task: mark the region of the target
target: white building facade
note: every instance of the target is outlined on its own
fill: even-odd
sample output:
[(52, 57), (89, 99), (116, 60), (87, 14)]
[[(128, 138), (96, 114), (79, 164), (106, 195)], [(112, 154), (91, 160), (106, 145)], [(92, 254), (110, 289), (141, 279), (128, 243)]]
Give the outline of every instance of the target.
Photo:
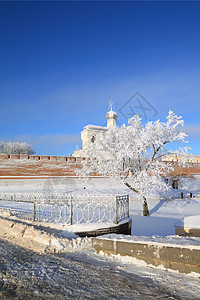
[(76, 150), (73, 155), (75, 157), (84, 157), (85, 151), (95, 140), (97, 135), (105, 132), (111, 127), (116, 127), (117, 115), (117, 113), (113, 111), (112, 106), (113, 108), (113, 104), (114, 103), (110, 102), (110, 110), (106, 115), (107, 123), (107, 127), (94, 125), (88, 125), (84, 127), (81, 133), (82, 148), (80, 149), (76, 149)]

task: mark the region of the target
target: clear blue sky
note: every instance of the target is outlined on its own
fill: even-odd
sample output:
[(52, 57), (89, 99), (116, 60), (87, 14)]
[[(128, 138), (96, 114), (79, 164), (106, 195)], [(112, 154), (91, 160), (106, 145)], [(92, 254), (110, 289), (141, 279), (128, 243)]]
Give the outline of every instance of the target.
[[(146, 120), (164, 119), (170, 109), (185, 119), (185, 129), (189, 135), (190, 145), (194, 154), (200, 154), (200, 2), (149, 2), (113, 2), (68, 2), (64, 1), (6, 2), (0, 1), (0, 140), (25, 141), (32, 145), (37, 154), (56, 155), (67, 155), (75, 150), (76, 145), (80, 145), (80, 132), (86, 124), (104, 125), (106, 121), (105, 115), (108, 110), (108, 100), (113, 99), (114, 107), (118, 114), (120, 123), (126, 123), (126, 117), (121, 108), (126, 104), (125, 109), (133, 109), (136, 97), (126, 103), (138, 90), (148, 102)], [(141, 112), (139, 108), (134, 108), (137, 114)]]

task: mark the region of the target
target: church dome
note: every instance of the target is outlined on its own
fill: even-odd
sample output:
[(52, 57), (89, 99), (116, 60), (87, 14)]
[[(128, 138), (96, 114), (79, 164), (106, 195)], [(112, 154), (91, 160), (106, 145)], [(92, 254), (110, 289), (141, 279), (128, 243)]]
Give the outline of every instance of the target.
[(111, 100), (110, 105), (111, 108), (109, 112), (108, 111), (106, 115), (107, 123), (107, 127), (116, 127), (117, 113), (112, 110), (113, 103)]
[(112, 110), (112, 107), (111, 109), (108, 113), (107, 111), (106, 118), (108, 119), (112, 119), (110, 118), (114, 119), (117, 119), (117, 113)]
[(117, 117), (117, 113), (112, 110), (113, 103), (114, 102), (110, 101), (110, 108), (111, 108), (109, 112), (107, 112), (106, 116), (107, 120), (110, 119), (115, 119), (116, 121)]

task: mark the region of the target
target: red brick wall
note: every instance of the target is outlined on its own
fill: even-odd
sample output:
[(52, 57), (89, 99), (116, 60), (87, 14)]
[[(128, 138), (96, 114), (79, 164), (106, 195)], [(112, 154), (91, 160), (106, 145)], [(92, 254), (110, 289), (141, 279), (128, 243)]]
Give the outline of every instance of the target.
[[(81, 158), (70, 157), (60, 156), (59, 157), (55, 156), (21, 155), (12, 155), (0, 154), (0, 176), (77, 176), (76, 171), (82, 167), (81, 163), (83, 159)], [(192, 163), (183, 168), (177, 167), (176, 163), (172, 163), (174, 166), (175, 170), (172, 175), (183, 175), (187, 176), (191, 175), (200, 174), (200, 164), (194, 164)]]
[(187, 176), (196, 175), (200, 175), (200, 164), (194, 163), (188, 163), (183, 167), (177, 166), (179, 165), (175, 162), (166, 162), (164, 163), (168, 163), (170, 164), (174, 167), (174, 171), (170, 172), (170, 175)]
[(21, 155), (0, 155), (0, 176), (76, 176), (76, 170), (80, 169), (82, 165), (81, 164), (82, 159), (77, 159), (74, 157), (61, 157), (53, 156)]

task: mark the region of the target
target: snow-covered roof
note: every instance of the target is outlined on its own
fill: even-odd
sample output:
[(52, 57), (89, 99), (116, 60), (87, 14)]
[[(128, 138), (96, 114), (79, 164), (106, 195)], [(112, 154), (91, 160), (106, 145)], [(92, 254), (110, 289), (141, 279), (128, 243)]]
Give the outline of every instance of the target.
[(200, 215), (195, 215), (197, 216), (188, 216), (183, 218), (175, 223), (175, 227), (193, 228), (197, 228), (200, 229)]
[(88, 130), (103, 131), (107, 131), (107, 127), (101, 126), (92, 125), (88, 125), (86, 126), (85, 126), (83, 130)]

